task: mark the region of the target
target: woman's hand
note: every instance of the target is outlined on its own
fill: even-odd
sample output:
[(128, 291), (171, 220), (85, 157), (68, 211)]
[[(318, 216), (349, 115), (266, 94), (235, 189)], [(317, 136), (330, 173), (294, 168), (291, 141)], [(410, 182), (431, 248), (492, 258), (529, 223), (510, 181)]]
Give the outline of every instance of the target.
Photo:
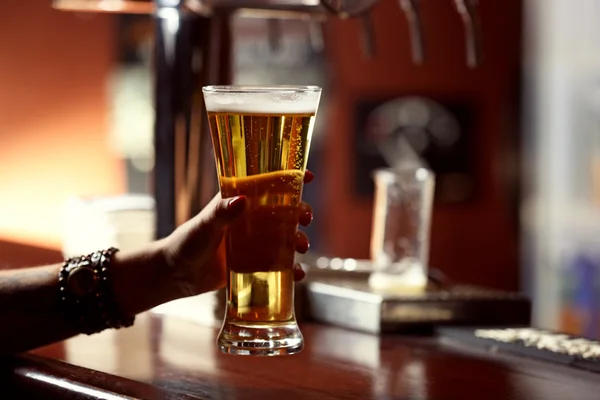
[[(244, 195), (223, 200), (218, 193), (212, 200), (200, 213), (177, 229), (168, 237), (161, 241), (162, 253), (168, 270), (166, 279), (173, 284), (174, 295), (178, 297), (192, 296), (220, 288), (226, 284), (226, 270), (224, 232), (226, 227), (245, 212), (247, 199)], [(312, 220), (312, 209), (306, 202), (300, 203), (299, 224), (305, 226), (309, 225)], [(309, 247), (309, 240), (304, 232), (298, 231), (296, 238), (296, 252), (305, 253)], [(294, 265), (295, 280), (301, 280), (304, 276), (304, 272), (299, 265)], [(307, 170), (304, 180), (305, 185), (313, 180), (313, 174)]]

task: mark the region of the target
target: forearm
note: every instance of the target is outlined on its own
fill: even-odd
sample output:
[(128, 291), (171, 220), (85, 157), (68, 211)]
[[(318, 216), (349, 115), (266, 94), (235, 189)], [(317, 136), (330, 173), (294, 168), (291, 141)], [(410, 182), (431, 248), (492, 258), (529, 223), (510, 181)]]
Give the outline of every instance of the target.
[(49, 266), (5, 271), (0, 271), (0, 327), (0, 355), (4, 355), (18, 352), (56, 341), (75, 335), (77, 332), (60, 311), (57, 279), (60, 265)]
[[(0, 355), (12, 354), (28, 350), (54, 342), (66, 339), (79, 333), (73, 322), (67, 318), (60, 300), (58, 276), (61, 265), (44, 266), (17, 270), (0, 271)], [(154, 244), (143, 250), (132, 253), (117, 252), (114, 257), (111, 268), (112, 281), (117, 303), (123, 312), (128, 315), (138, 314), (166, 301), (175, 299), (177, 295), (168, 287), (164, 285), (166, 268), (163, 264), (159, 246)]]

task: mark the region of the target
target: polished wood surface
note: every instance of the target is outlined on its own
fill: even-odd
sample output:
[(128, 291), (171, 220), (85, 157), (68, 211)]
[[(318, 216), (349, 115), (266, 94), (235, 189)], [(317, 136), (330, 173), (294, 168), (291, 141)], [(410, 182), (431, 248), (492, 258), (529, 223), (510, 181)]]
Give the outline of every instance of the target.
[(141, 399), (148, 400), (195, 399), (196, 397), (186, 395), (151, 385), (79, 367), (55, 360), (36, 356), (26, 355), (15, 360), (5, 361), (0, 364), (0, 384), (2, 388), (0, 397), (4, 400), (13, 399), (42, 399), (46, 400), (73, 399)]
[[(136, 398), (255, 399), (362, 399), (489, 399), (541, 400), (556, 399), (599, 399), (600, 375), (530, 360), (484, 353), (443, 343), (432, 337), (412, 337), (393, 335), (376, 336), (326, 326), (304, 323), (302, 327), (307, 345), (302, 354), (286, 357), (258, 358), (223, 355), (217, 350), (215, 344), (217, 330), (171, 316), (142, 315), (133, 328), (86, 337), (80, 336), (60, 344), (40, 349), (19, 360), (21, 367), (13, 369), (20, 388), (29, 387), (26, 382), (37, 370), (36, 384), (51, 387), (53, 379), (59, 382), (77, 382), (85, 387)], [(54, 357), (64, 360), (67, 364), (48, 359)], [(61, 392), (54, 386), (55, 393)]]

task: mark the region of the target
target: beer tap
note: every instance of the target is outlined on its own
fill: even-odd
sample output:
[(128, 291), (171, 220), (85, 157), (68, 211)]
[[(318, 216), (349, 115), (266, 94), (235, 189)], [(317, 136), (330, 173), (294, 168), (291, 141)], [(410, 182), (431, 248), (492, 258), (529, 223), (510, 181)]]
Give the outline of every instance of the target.
[(281, 46), (282, 30), (281, 25), (281, 21), (278, 19), (271, 18), (267, 20), (267, 33), (268, 41), (271, 52), (276, 53), (280, 50)]
[(332, 14), (337, 16), (338, 18), (345, 19), (362, 16), (370, 10), (379, 0), (320, 0), (323, 7)]
[(321, 53), (324, 49), (324, 41), (323, 26), (322, 22), (312, 19), (308, 21), (308, 25), (309, 39), (312, 50), (317, 53)]
[(412, 59), (415, 64), (422, 64), (424, 60), (424, 38), (420, 9), (420, 0), (400, 0), (400, 6), (406, 17), (409, 29), (409, 34), (411, 46)]
[(379, 0), (321, 0), (321, 3), (326, 10), (339, 18), (344, 19), (355, 17), (360, 19), (361, 31), (361, 38), (360, 42), (362, 53), (365, 58), (370, 59), (374, 57), (376, 52), (376, 43), (374, 35), (374, 27), (370, 13), (371, 9)]
[(360, 19), (362, 31), (361, 42), (361, 47), (364, 58), (370, 59), (374, 58), (376, 53), (376, 47), (373, 22), (371, 15), (368, 11), (362, 15)]
[(465, 32), (467, 65), (471, 68), (475, 68), (481, 64), (483, 56), (482, 54), (481, 33), (479, 17), (477, 9), (478, 5), (478, 0), (454, 0), (455, 7), (460, 15), (463, 22)]

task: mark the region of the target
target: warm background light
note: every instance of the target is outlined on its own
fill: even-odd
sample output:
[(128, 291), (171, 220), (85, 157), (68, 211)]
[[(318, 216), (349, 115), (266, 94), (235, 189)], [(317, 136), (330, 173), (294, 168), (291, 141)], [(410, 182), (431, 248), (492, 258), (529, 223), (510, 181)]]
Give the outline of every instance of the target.
[(121, 193), (124, 189), (124, 176), (120, 161), (108, 146), (108, 119), (107, 78), (114, 61), (114, 21), (111, 15), (76, 14), (53, 10), (45, 0), (34, 0), (25, 2), (11, 2), (9, 7), (3, 7), (3, 17), (0, 26), (0, 96), (0, 239), (60, 249), (64, 204), (69, 196), (99, 195)]
[(54, 0), (51, 5), (58, 9), (71, 11), (94, 12), (108, 12), (121, 13), (125, 12), (135, 14), (150, 14), (154, 12), (155, 8), (153, 0)]

